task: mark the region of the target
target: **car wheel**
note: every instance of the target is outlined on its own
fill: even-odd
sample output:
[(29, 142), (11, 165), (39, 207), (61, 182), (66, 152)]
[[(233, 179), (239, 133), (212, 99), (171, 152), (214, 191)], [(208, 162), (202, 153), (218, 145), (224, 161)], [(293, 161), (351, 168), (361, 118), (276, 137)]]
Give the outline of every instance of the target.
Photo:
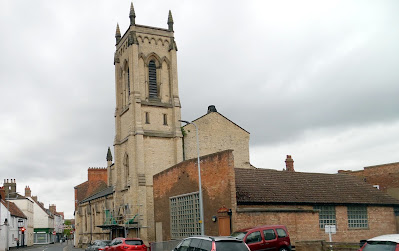
[(281, 251), (288, 251), (290, 250), (286, 247), (282, 247), (278, 250)]

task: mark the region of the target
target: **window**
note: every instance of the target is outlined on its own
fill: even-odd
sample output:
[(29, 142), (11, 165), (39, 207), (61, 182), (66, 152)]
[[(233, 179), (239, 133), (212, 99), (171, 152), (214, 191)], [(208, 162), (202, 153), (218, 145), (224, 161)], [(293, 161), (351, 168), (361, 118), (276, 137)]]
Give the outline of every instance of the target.
[(266, 241), (268, 240), (272, 240), (276, 239), (276, 237), (275, 233), (273, 229), (265, 229), (267, 230), (263, 230), (264, 237)]
[(150, 124), (150, 121), (149, 112), (145, 112), (145, 122), (146, 124)]
[(163, 114), (163, 125), (167, 125), (167, 114)]
[(277, 234), (279, 238), (283, 238), (287, 236), (287, 234), (285, 230), (280, 228), (278, 228), (276, 229), (277, 233)]
[(174, 197), (170, 197), (171, 228), (171, 232), (172, 238), (180, 238), (195, 235), (200, 235), (200, 224), (199, 222), (200, 218), (199, 197), (198, 192)]
[(124, 158), (123, 162), (125, 174), (124, 175), (125, 183), (125, 187), (129, 186), (129, 157), (126, 152)]
[(251, 233), (247, 236), (246, 243), (248, 244), (260, 242), (262, 241), (260, 231), (256, 231), (256, 232)]
[(157, 82), (156, 65), (154, 60), (151, 60), (149, 63), (148, 67), (149, 71), (149, 98), (157, 98), (158, 96)]
[(325, 227), (325, 225), (336, 225), (336, 217), (335, 206), (330, 206), (326, 205), (328, 206), (314, 206), (314, 209), (320, 210), (319, 217), (319, 227), (322, 229), (326, 228)]
[(347, 207), (348, 219), (348, 227), (351, 228), (368, 228), (368, 224), (367, 207), (365, 206), (349, 206)]

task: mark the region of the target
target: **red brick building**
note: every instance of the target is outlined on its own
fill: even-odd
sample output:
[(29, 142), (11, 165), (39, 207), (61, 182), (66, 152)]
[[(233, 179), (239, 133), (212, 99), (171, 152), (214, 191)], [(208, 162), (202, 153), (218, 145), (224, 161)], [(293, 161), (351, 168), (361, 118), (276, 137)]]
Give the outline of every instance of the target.
[[(251, 168), (249, 169), (235, 168), (233, 150), (228, 150), (201, 157), (201, 172), (204, 207), (204, 213), (205, 235), (225, 235), (241, 228), (266, 224), (282, 224), (287, 226), (293, 242), (308, 240), (329, 240), (324, 228), (325, 225), (336, 225), (337, 232), (333, 237), (333, 241), (342, 242), (356, 242), (378, 235), (397, 232), (393, 206), (399, 206), (399, 201), (389, 196), (358, 178), (344, 174), (299, 173), (294, 171), (291, 158), (287, 158), (287, 171)], [(198, 184), (197, 159), (192, 159), (180, 163), (154, 176), (154, 199), (156, 234), (156, 241), (178, 239), (199, 233)]]
[(108, 187), (107, 184), (108, 179), (107, 168), (88, 168), (88, 180), (85, 182), (78, 185), (74, 187), (75, 195), (75, 211), (77, 208), (77, 204), (78, 206), (79, 202), (88, 197)]
[(391, 163), (372, 166), (364, 167), (364, 169), (357, 171), (343, 170), (339, 170), (338, 173), (343, 173), (352, 175), (361, 178), (366, 182), (370, 184), (393, 197), (399, 200), (399, 162)]

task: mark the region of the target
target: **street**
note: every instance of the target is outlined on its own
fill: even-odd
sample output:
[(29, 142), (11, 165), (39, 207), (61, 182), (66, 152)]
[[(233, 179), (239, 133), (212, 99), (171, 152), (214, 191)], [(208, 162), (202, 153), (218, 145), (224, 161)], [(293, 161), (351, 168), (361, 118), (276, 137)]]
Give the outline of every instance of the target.
[[(67, 241), (69, 242), (51, 244), (41, 245), (36, 245), (28, 247), (20, 248), (19, 249), (19, 250), (40, 251), (81, 251), (85, 249), (75, 248), (73, 246), (73, 242), (71, 241)], [(16, 250), (18, 249), (14, 249), (12, 250)]]

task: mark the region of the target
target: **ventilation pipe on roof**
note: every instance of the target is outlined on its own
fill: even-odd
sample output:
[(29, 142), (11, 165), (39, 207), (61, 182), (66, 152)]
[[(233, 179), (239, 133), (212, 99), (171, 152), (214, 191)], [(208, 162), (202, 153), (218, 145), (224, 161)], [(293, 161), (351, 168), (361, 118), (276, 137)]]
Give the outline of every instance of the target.
[(211, 113), (212, 112), (217, 112), (217, 110), (215, 106), (216, 105), (212, 105), (208, 106), (208, 109), (207, 114)]

